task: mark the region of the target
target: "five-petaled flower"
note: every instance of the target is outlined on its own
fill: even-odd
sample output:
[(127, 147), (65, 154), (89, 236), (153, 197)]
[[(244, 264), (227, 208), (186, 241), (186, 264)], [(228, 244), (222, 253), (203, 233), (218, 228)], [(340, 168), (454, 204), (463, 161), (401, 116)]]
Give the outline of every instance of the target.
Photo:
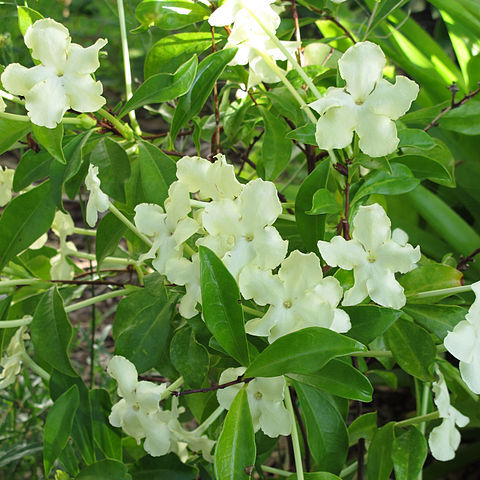
[(392, 84), (382, 78), (382, 72), (387, 60), (379, 46), (370, 42), (360, 42), (348, 49), (338, 62), (340, 75), (346, 82), (346, 88), (329, 87), (325, 96), (309, 105), (320, 114), (316, 129), (316, 139), (319, 147), (323, 149), (340, 149), (346, 147), (351, 143), (354, 131), (358, 133), (360, 150), (371, 157), (387, 155), (395, 151), (399, 142), (394, 121), (406, 113), (418, 94), (419, 88), (415, 82), (404, 76), (396, 76), (396, 83)]
[(105, 104), (105, 99), (101, 96), (103, 89), (102, 82), (93, 80), (91, 74), (95, 72), (99, 66), (98, 53), (108, 42), (104, 39), (98, 39), (95, 43), (86, 49), (72, 42), (67, 28), (51, 19), (47, 18), (37, 21), (27, 29), (24, 39), (26, 46), (31, 50), (31, 54), (34, 59), (40, 61), (38, 65), (28, 68), (16, 63), (7, 66), (1, 77), (1, 81), (7, 91), (15, 95), (25, 96), (25, 106), (33, 124), (50, 128), (55, 128), (61, 121), (66, 111), (71, 108), (79, 112), (95, 112)]

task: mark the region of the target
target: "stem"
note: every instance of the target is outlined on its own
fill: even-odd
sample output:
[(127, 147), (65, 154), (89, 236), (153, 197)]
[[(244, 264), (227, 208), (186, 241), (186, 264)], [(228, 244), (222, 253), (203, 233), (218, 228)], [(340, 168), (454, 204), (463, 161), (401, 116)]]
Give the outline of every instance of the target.
[(316, 124), (317, 120), (316, 118), (306, 103), (286, 77), (283, 71), (276, 64), (269, 55), (259, 50), (255, 49), (256, 52), (264, 59), (267, 64), (272, 70), (280, 79), (300, 105), (305, 111), (308, 117), (312, 123)]
[(84, 228), (80, 228), (74, 227), (74, 229), (73, 233), (76, 234), (90, 236), (95, 236), (96, 234), (96, 232), (97, 231)]
[(286, 406), (289, 413), (292, 427), (291, 437), (293, 446), (297, 480), (304, 480), (304, 476), (302, 459), (300, 446), (298, 432), (296, 424), (296, 420), (291, 397), (288, 387), (286, 389), (285, 400)]
[(133, 132), (129, 126), (118, 119), (103, 108), (100, 108), (97, 113), (112, 123), (112, 124), (124, 138), (128, 141), (133, 141)]
[(262, 22), (250, 9), (246, 8), (246, 9), (253, 17), (259, 24), (264, 31), (285, 56), (292, 66), (298, 73), (305, 82), (312, 92), (317, 98), (321, 98), (322, 96), (310, 78), (305, 72), (281, 41), (277, 38), (275, 34), (270, 31)]
[[(132, 85), (131, 70), (128, 44), (126, 26), (124, 7), (123, 0), (117, 0), (117, 8), (119, 19), (123, 60), (124, 70), (126, 97), (127, 102), (132, 96)], [(130, 120), (135, 132), (140, 136), (142, 133), (136, 118), (135, 110), (131, 110), (129, 113)]]
[(434, 290), (407, 295), (408, 299), (414, 298), (416, 299), (434, 297), (440, 295), (444, 295), (448, 296), (453, 295), (459, 293), (463, 293), (471, 291), (471, 285), (464, 285), (462, 286), (454, 287), (442, 289)]
[(224, 410), (223, 406), (219, 406), (207, 419), (194, 430), (190, 433), (193, 433), (197, 435), (200, 435), (204, 433), (217, 418), (221, 415)]
[(103, 294), (69, 305), (65, 307), (65, 312), (68, 313), (75, 311), (94, 304), (111, 298), (128, 294), (132, 290), (128, 289), (119, 289)]
[(363, 37), (362, 41), (365, 41), (368, 37), (369, 32), (372, 24), (375, 17), (378, 6), (381, 0), (376, 0), (376, 2), (372, 10), (371, 14), (369, 18), (364, 37)]
[[(116, 257), (106, 257), (103, 262), (115, 263), (123, 265), (135, 265), (137, 261), (131, 259)], [(96, 260), (96, 256), (94, 254), (90, 254), (82, 252), (72, 250), (67, 252), (67, 255), (79, 258), (83, 258), (89, 260)]]
[(14, 286), (20, 286), (31, 285), (37, 283), (49, 283), (48, 279), (44, 281), (44, 280), (33, 278), (27, 278), (29, 279), (24, 279), (6, 280), (0, 281), (0, 288)]
[(126, 227), (134, 233), (145, 243), (150, 247), (152, 247), (152, 243), (149, 238), (139, 231), (133, 223), (124, 215), (111, 203), (109, 203), (109, 209)]
[(282, 219), (288, 221), (295, 222), (296, 220), (295, 216), (290, 214), (281, 214), (277, 217), (280, 219)]
[(22, 352), (21, 358), (24, 364), (28, 367), (35, 373), (48, 382), (50, 379), (50, 375), (42, 368), (36, 363), (31, 358), (26, 352)]
[(290, 472), (273, 467), (265, 465), (262, 465), (261, 468), (264, 472), (275, 474), (282, 477), (288, 477), (292, 476), (292, 472)]
[(25, 316), (24, 318), (20, 319), (10, 320), (0, 321), (0, 329), (5, 328), (14, 328), (19, 327), (26, 326), (30, 324), (32, 320), (32, 316)]
[(25, 100), (23, 100), (16, 96), (10, 94), (2, 90), (0, 90), (0, 97), (2, 97), (13, 102), (21, 105), (25, 105)]
[(435, 420), (435, 419), (439, 418), (439, 413), (440, 412), (437, 411), (427, 414), (415, 417), (398, 422), (395, 423), (395, 427), (405, 427), (411, 425), (422, 424), (431, 420)]
[(246, 313), (248, 313), (257, 317), (262, 317), (264, 316), (264, 312), (255, 309), (242, 304), (242, 310)]
[(170, 385), (167, 388), (162, 394), (160, 397), (160, 401), (170, 396), (176, 389), (177, 388), (182, 386), (184, 382), (184, 380), (182, 376), (175, 381)]
[[(31, 119), (26, 115), (21, 115), (4, 112), (0, 112), (0, 118), (4, 118), (8, 120), (18, 121), (16, 122), (30, 123)], [(91, 128), (86, 123), (84, 118), (74, 117), (66, 117), (62, 119), (62, 124), (67, 124), (74, 125), (81, 128)]]

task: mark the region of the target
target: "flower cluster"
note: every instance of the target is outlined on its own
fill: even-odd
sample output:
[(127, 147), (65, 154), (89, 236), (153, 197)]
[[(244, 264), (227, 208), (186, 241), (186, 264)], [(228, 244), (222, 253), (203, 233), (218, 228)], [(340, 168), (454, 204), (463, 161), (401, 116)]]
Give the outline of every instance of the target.
[(94, 45), (84, 48), (72, 42), (67, 28), (51, 19), (38, 20), (26, 30), (24, 40), (26, 45), (31, 51), (32, 58), (39, 62), (36, 66), (28, 68), (16, 63), (7, 66), (1, 76), (1, 81), (6, 90), (14, 95), (20, 95), (25, 97), (25, 105), (32, 122), (37, 125), (49, 128), (55, 128), (61, 121), (66, 111), (71, 108), (79, 112), (95, 112), (105, 104), (105, 99), (101, 96), (103, 89), (101, 82), (94, 80), (91, 75), (99, 66), (98, 56), (99, 50), (107, 44), (107, 39), (98, 39)]
[(329, 87), (325, 96), (309, 105), (320, 114), (316, 130), (316, 139), (319, 147), (327, 150), (344, 148), (351, 144), (354, 132), (358, 133), (360, 150), (371, 157), (387, 155), (395, 151), (399, 142), (394, 121), (406, 113), (417, 96), (419, 88), (416, 83), (404, 76), (397, 76), (395, 85), (382, 78), (387, 59), (379, 46), (370, 42), (359, 42), (347, 50), (340, 59), (338, 63), (340, 75), (346, 82), (346, 88)]
[(455, 452), (460, 444), (461, 438), (460, 434), (456, 427), (465, 427), (469, 422), (469, 418), (462, 414), (450, 404), (450, 398), (447, 386), (443, 375), (440, 371), (437, 365), (435, 365), (435, 371), (439, 381), (433, 383), (432, 388), (435, 395), (434, 401), (438, 409), (440, 418), (443, 419), (442, 423), (431, 431), (428, 442), (432, 454), (437, 460), (444, 461), (452, 460), (455, 456)]
[(107, 371), (118, 382), (118, 395), (123, 398), (113, 406), (109, 419), (110, 423), (116, 427), (121, 427), (126, 434), (136, 439), (138, 445), (143, 438), (145, 440), (143, 446), (146, 452), (153, 456), (160, 456), (173, 452), (185, 459), (188, 455), (187, 448), (194, 452), (201, 452), (207, 461), (213, 461), (211, 452), (214, 442), (203, 435), (198, 435), (183, 429), (178, 420), (178, 416), (185, 410), (178, 406), (178, 397), (172, 397), (172, 410), (163, 410), (160, 406), (160, 402), (167, 389), (165, 384), (158, 385), (147, 381), (138, 381), (137, 371), (133, 363), (121, 356), (114, 356), (109, 363)]
[(471, 287), (476, 296), (475, 300), (468, 312), (464, 320), (458, 323), (452, 331), (450, 331), (444, 340), (444, 344), (447, 350), (455, 357), (460, 360), (459, 367), (460, 372), (463, 379), (472, 392), (480, 395), (480, 282), (475, 282)]
[[(229, 65), (244, 65), (249, 64), (250, 70), (248, 82), (248, 88), (254, 86), (263, 81), (269, 83), (279, 82), (279, 78), (265, 60), (259, 51), (275, 60), (286, 60), (285, 56), (273, 42), (270, 36), (265, 32), (264, 28), (268, 30), (273, 37), (280, 23), (280, 17), (271, 5), (275, 0), (227, 0), (221, 6), (213, 12), (209, 19), (210, 26), (226, 26), (234, 24), (229, 36), (226, 48), (233, 47), (237, 48), (237, 53)], [(293, 52), (300, 45), (296, 42), (282, 42), (285, 47)], [(263, 23), (260, 26), (259, 20)]]
[(22, 358), (25, 352), (24, 341), (30, 338), (26, 331), (28, 327), (24, 326), (19, 328), (18, 328), (13, 337), (12, 337), (6, 350), (6, 355), (0, 360), (0, 365), (3, 369), (0, 375), (0, 389), (4, 389), (15, 382), (16, 375), (20, 372)]

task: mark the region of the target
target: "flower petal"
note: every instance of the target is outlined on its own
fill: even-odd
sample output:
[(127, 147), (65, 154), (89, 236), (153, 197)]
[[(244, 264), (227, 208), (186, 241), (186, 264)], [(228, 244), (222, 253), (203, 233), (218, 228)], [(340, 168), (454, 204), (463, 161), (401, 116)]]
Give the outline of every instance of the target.
[(350, 270), (366, 261), (366, 253), (361, 244), (356, 239), (347, 241), (342, 236), (335, 236), (329, 242), (323, 241), (318, 241), (317, 245), (321, 255), (327, 264), (333, 267), (338, 266), (345, 270)]
[(402, 246), (392, 240), (388, 240), (382, 245), (381, 245), (376, 249), (375, 254), (376, 262), (390, 269), (394, 272), (407, 273), (416, 267), (416, 263), (420, 260), (421, 254), (419, 245), (415, 249), (409, 244)]
[(374, 90), (365, 102), (372, 111), (379, 115), (384, 115), (393, 120), (395, 120), (402, 116), (409, 110), (412, 103), (417, 97), (419, 90), (417, 83), (404, 76), (396, 76), (396, 83), (392, 84), (384, 79), (378, 81)]
[(349, 315), (344, 311), (340, 309), (334, 309), (334, 318), (332, 323), (329, 328), (333, 331), (339, 333), (343, 333), (348, 332), (351, 328), (351, 323)]
[(431, 432), (428, 441), (432, 456), (438, 460), (443, 461), (447, 461), (452, 460), (455, 456), (455, 452), (459, 445), (461, 440), (460, 434), (456, 428), (453, 420), (447, 418), (443, 420), (440, 426), (434, 428)]
[(7, 66), (1, 76), (1, 81), (5, 89), (12, 94), (25, 96), (30, 89), (36, 84), (48, 78), (56, 75), (55, 71), (50, 67), (46, 67), (42, 65), (38, 65), (34, 67), (27, 68), (17, 63), (14, 63)]
[(134, 364), (124, 357), (116, 355), (110, 361), (107, 368), (107, 373), (116, 380), (118, 384), (118, 394), (129, 402), (133, 401), (132, 396), (134, 395), (134, 391), (137, 384), (138, 374)]
[(448, 333), (444, 340), (444, 344), (447, 350), (455, 357), (459, 360), (465, 363), (469, 363), (473, 360), (476, 346), (478, 348), (477, 343), (477, 339), (474, 326), (466, 320), (463, 320), (458, 323), (452, 331)]
[(366, 251), (375, 256), (378, 248), (385, 242), (391, 238), (391, 222), (384, 209), (376, 203), (371, 205), (359, 207), (358, 211), (353, 220), (353, 231), (352, 235), (354, 239), (362, 244)]
[(386, 62), (385, 55), (379, 46), (371, 42), (360, 42), (349, 48), (340, 59), (338, 63), (340, 74), (346, 82), (346, 89), (353, 97), (356, 102), (364, 102), (374, 88), (376, 83), (382, 78), (382, 72)]
[(105, 39), (98, 39), (94, 44), (86, 48), (74, 43), (70, 44), (67, 61), (65, 67), (65, 73), (86, 74), (90, 74), (95, 72), (99, 68), (100, 64), (98, 57), (100, 49), (101, 49), (109, 42)]
[(369, 263), (364, 264), (359, 266), (354, 269), (354, 283), (353, 287), (348, 290), (344, 293), (344, 298), (341, 305), (348, 306), (357, 305), (363, 301), (369, 294), (367, 286), (367, 282), (371, 274), (371, 269)]
[(245, 299), (253, 299), (259, 305), (276, 304), (282, 301), (283, 286), (279, 276), (273, 275), (271, 271), (263, 270), (253, 265), (247, 265), (242, 271), (239, 278), (239, 284), (242, 295)]
[(382, 267), (377, 267), (375, 263), (370, 276), (367, 281), (367, 289), (371, 300), (378, 304), (388, 308), (399, 309), (405, 306), (406, 300), (403, 287), (397, 281), (393, 272)]
[[(477, 356), (477, 361), (472, 363), (460, 362), (460, 371), (462, 378), (465, 382), (471, 391), (476, 394), (480, 394), (480, 363), (478, 360), (478, 353)], [(477, 348), (478, 350), (478, 343)]]
[(357, 110), (356, 106), (352, 104), (351, 106), (343, 106), (331, 108), (317, 120), (315, 136), (318, 146), (322, 149), (330, 150), (333, 149), (340, 149), (348, 146), (352, 141), (354, 131), (357, 127)]
[(275, 403), (270, 403), (267, 408), (262, 409), (259, 419), (260, 428), (266, 435), (272, 438), (276, 438), (280, 435), (288, 436), (291, 432), (291, 422), (289, 414), (282, 402), (282, 403), (277, 402)]
[(136, 206), (134, 220), (135, 225), (140, 231), (146, 235), (152, 236), (165, 229), (165, 222), (164, 224), (165, 214), (163, 208), (156, 204), (143, 203)]
[(94, 112), (100, 109), (106, 102), (105, 98), (101, 96), (104, 87), (100, 81), (96, 81), (88, 74), (65, 74), (63, 80), (66, 94), (71, 108), (79, 112)]

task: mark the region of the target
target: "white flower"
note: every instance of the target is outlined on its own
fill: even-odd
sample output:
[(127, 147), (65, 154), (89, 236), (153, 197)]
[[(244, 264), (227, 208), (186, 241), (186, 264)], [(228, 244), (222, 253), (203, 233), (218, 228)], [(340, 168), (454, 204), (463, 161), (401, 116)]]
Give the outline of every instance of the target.
[(13, 179), (15, 172), (15, 170), (0, 166), (0, 207), (4, 206), (11, 200), (12, 196), (12, 191)]
[(300, 329), (313, 326), (329, 328), (340, 333), (348, 331), (351, 327), (348, 315), (343, 311), (336, 308), (343, 295), (343, 291), (337, 279), (331, 276), (324, 279), (319, 259), (314, 253), (304, 254), (296, 250), (290, 254), (288, 258), (283, 261), (277, 275), (273, 275), (270, 271), (261, 270), (257, 267), (245, 267), (240, 276), (240, 283), (242, 287), (242, 293), (246, 299), (253, 298), (258, 305), (271, 305), (264, 317), (250, 320), (246, 325), (247, 334), (261, 336), (267, 336), (270, 343), (282, 336)]
[(460, 413), (457, 409), (450, 405), (450, 398), (447, 386), (443, 375), (440, 371), (437, 365), (435, 365), (435, 372), (439, 379), (438, 382), (433, 382), (432, 389), (435, 395), (434, 401), (438, 409), (440, 417), (443, 419), (442, 423), (431, 431), (428, 442), (432, 454), (437, 460), (444, 461), (452, 460), (455, 456), (455, 452), (460, 444), (461, 438), (460, 434), (456, 427), (465, 427), (469, 422), (469, 418)]
[(17, 329), (13, 337), (12, 337), (6, 350), (6, 356), (3, 357), (0, 362), (0, 366), (3, 368), (0, 374), (0, 390), (7, 387), (15, 382), (16, 377), (20, 371), (21, 367), (22, 357), (25, 352), (24, 341), (30, 338), (26, 331), (28, 327), (24, 326)]
[(73, 242), (66, 242), (66, 236), (74, 234), (74, 223), (70, 214), (57, 211), (55, 215), (52, 227), (53, 232), (60, 238), (60, 244), (59, 253), (50, 259), (51, 268), (50, 269), (50, 278), (53, 280), (72, 280), (74, 277), (74, 266), (67, 260), (67, 256), (77, 250)]
[(417, 84), (404, 76), (396, 76), (396, 84), (392, 84), (382, 78), (382, 72), (386, 62), (385, 56), (379, 46), (370, 42), (359, 42), (347, 50), (338, 62), (340, 74), (347, 84), (345, 88), (329, 87), (325, 96), (309, 105), (320, 114), (316, 130), (316, 139), (319, 147), (325, 149), (344, 148), (351, 143), (354, 130), (359, 135), (359, 148), (367, 155), (374, 157), (386, 155), (395, 151), (399, 142), (394, 121), (406, 113), (417, 96), (419, 89)]
[(6, 105), (2, 97), (0, 97), (0, 113), (3, 113), (5, 110), (6, 109)]
[(476, 296), (475, 300), (468, 312), (464, 320), (458, 323), (452, 331), (448, 333), (444, 340), (444, 345), (449, 352), (460, 361), (459, 368), (462, 378), (470, 389), (476, 394), (480, 394), (480, 282), (475, 282), (471, 287)]
[(187, 216), (191, 210), (189, 193), (186, 186), (178, 181), (171, 184), (169, 188), (169, 195), (165, 202), (165, 213), (160, 206), (153, 204), (142, 204), (135, 206), (134, 223), (141, 232), (153, 237), (153, 244), (150, 251), (140, 257), (141, 262), (146, 259), (153, 258), (152, 265), (159, 273), (167, 276), (172, 281), (169, 274), (170, 263), (183, 257), (183, 246), (187, 239), (197, 232), (199, 225), (193, 218)]
[(74, 233), (74, 223), (72, 218), (70, 214), (61, 212), (62, 211), (57, 211), (55, 215), (52, 227), (53, 232), (61, 239)]
[(100, 188), (101, 183), (98, 177), (98, 167), (91, 164), (90, 163), (88, 173), (85, 179), (85, 186), (91, 192), (87, 203), (86, 214), (86, 219), (87, 223), (90, 227), (94, 227), (98, 219), (98, 212), (103, 212), (107, 210), (109, 206), (109, 198)]
[(353, 270), (355, 282), (354, 286), (345, 293), (343, 305), (355, 305), (361, 302), (368, 296), (376, 303), (383, 306), (398, 309), (404, 306), (406, 302), (403, 288), (395, 278), (395, 272), (407, 273), (416, 267), (421, 255), (419, 245), (415, 248), (406, 243), (405, 235), (391, 234), (391, 223), (383, 208), (377, 204), (360, 207), (353, 221), (353, 227), (352, 240), (347, 241), (340, 236), (336, 236), (329, 242), (319, 241), (318, 246), (320, 253), (329, 266), (338, 266), (345, 270)]
[[(265, 378), (259, 377), (254, 379), (249, 382), (246, 390), (254, 428), (255, 432), (260, 429), (267, 435), (273, 438), (282, 435), (289, 435), (291, 432), (291, 423), (289, 414), (283, 403), (284, 399), (286, 384), (284, 377), (277, 377)], [(226, 388), (217, 390), (217, 399), (220, 405), (226, 409), (229, 409), (236, 395), (243, 386), (243, 384), (236, 384)], [(223, 384), (235, 380), (245, 372), (246, 367), (228, 368), (220, 375), (219, 384)]]
[(99, 66), (98, 53), (108, 42), (104, 39), (98, 39), (94, 45), (84, 48), (77, 44), (72, 43), (68, 30), (62, 25), (49, 18), (38, 20), (28, 28), (24, 38), (26, 46), (30, 49), (32, 57), (41, 63), (29, 69), (17, 63), (7, 66), (1, 77), (2, 82), (6, 90), (15, 95), (21, 95), (25, 97), (28, 115), (35, 124), (49, 128), (54, 128), (62, 119), (65, 112), (70, 108), (80, 112), (95, 112), (105, 104), (105, 99), (101, 96), (103, 89), (101, 82), (93, 79), (91, 75)]

